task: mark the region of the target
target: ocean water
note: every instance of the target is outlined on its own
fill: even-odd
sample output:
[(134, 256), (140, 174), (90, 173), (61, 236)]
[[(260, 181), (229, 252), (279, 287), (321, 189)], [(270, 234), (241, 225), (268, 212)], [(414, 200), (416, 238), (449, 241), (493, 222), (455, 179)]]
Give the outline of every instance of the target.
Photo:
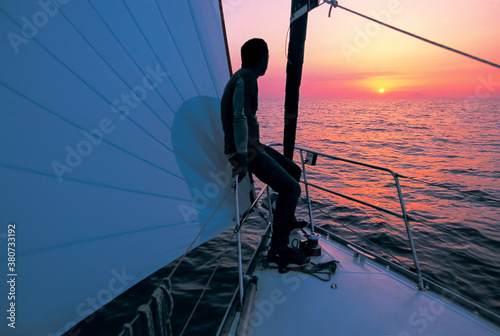
[[(500, 314), (500, 196), (500, 100), (425, 99), (405, 100), (343, 100), (301, 99), (296, 145), (331, 155), (388, 168), (404, 176), (400, 181), (407, 210), (422, 271), (425, 276)], [(215, 335), (238, 281), (234, 232), (230, 230), (189, 253), (172, 280), (172, 294), (174, 298), (174, 311), (171, 319), (174, 335)], [(315, 223), (408, 268), (413, 265), (403, 220), (310, 188)], [(306, 166), (308, 181), (396, 212), (401, 211), (391, 175), (319, 157), (316, 166)], [(79, 335), (118, 335), (123, 324), (134, 319), (139, 305), (146, 303), (155, 289), (171, 272), (174, 263), (160, 270), (97, 312), (92, 322), (79, 327)], [(265, 143), (282, 142), (283, 99), (264, 99), (259, 102), (259, 119), (261, 126), (261, 141)], [(242, 230), (245, 259), (247, 263), (258, 244), (266, 224), (256, 212)], [(297, 215), (308, 220), (304, 188)], [(300, 160), (296, 151), (294, 160)]]

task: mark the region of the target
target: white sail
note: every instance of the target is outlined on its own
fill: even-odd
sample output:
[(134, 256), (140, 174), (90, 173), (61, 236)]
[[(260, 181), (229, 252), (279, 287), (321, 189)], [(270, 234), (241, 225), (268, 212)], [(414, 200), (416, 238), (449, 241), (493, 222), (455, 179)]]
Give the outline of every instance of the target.
[(229, 168), (223, 153), (223, 141), (219, 110), (219, 100), (229, 73), (218, 1), (177, 1), (143, 0), (107, 1), (33, 0), (29, 1), (3, 1), (0, 7), (0, 93), (1, 99), (0, 128), (0, 212), (1, 268), (7, 281), (1, 281), (0, 334), (47, 335), (65, 332), (80, 320), (92, 320), (91, 313), (148, 275), (183, 254), (200, 230), (215, 212), (197, 244), (207, 240), (231, 226), (235, 215)]

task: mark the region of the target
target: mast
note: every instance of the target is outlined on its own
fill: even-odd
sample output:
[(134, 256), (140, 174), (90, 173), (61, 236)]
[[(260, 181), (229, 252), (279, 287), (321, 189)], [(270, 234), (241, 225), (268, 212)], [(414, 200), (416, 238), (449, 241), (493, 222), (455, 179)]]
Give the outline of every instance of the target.
[(296, 134), (299, 97), (299, 90), (301, 82), (302, 70), (304, 54), (308, 15), (308, 11), (318, 6), (318, 0), (292, 0), (291, 7), (290, 38), (288, 48), (288, 56), (286, 74), (287, 72), (285, 92), (284, 127), (284, 155), (293, 160), (293, 156)]

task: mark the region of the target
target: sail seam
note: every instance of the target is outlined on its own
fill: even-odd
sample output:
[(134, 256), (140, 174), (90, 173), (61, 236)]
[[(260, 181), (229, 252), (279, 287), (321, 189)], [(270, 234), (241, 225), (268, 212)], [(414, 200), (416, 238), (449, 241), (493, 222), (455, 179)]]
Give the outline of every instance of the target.
[[(155, 2), (159, 11), (166, 29), (170, 36), (179, 56), (181, 55), (179, 47), (172, 33), (165, 17), (164, 13), (159, 4), (157, 0)], [(198, 88), (186, 63), (183, 57), (180, 57), (185, 70), (189, 77), (191, 81), (198, 96), (202, 96)], [(179, 89), (175, 83), (171, 80), (172, 85), (182, 99), (184, 100), (186, 99)], [(218, 150), (212, 139), (203, 134), (208, 142), (214, 150)], [(191, 107), (188, 106), (189, 111), (195, 114)], [(203, 103), (207, 111), (208, 109), (205, 101)]]
[[(40, 103), (28, 97), (22, 93), (2, 82), (0, 82), (0, 86), (1, 85), (19, 96), (27, 101), (28, 101), (42, 109), (46, 111), (57, 118), (69, 124), (82, 131), (90, 132), (90, 130), (81, 126), (66, 118), (46, 107)], [(174, 177), (185, 181), (194, 186), (201, 187), (201, 186), (195, 183), (185, 179), (185, 178), (170, 171), (166, 170), (166, 169), (135, 154), (129, 151), (110, 141), (103, 137), (102, 141), (131, 156)]]
[[(163, 69), (167, 69), (154, 50), (149, 41), (146, 37), (138, 22), (132, 14), (130, 9), (124, 0), (125, 6), (129, 15), (135, 24), (140, 33), (155, 57), (158, 63)], [(184, 140), (183, 136), (179, 135), (173, 128), (169, 128), (173, 135), (178, 139), (188, 148), (194, 151)], [(170, 82), (177, 92), (181, 98), (185, 101), (185, 99), (167, 71), (167, 77), (169, 78)], [(171, 106), (161, 94), (157, 91), (160, 98), (173, 113), (173, 109)], [(115, 38), (120, 44), (125, 51), (126, 49), (121, 43), (117, 37), (112, 31), (110, 27), (105, 23), (108, 28)], [(104, 18), (99, 14), (97, 10), (89, 0), (89, 2), (97, 13), (103, 22), (105, 22)], [(140, 69), (139, 65), (135, 61), (129, 53), (127, 52), (129, 56), (136, 66)], [(147, 105), (148, 107), (154, 115), (157, 115), (149, 105)], [(192, 164), (184, 160), (191, 168), (195, 168)], [(208, 162), (214, 170), (216, 168), (212, 162)], [(174, 39), (170, 31), (168, 30), (169, 34), (174, 41)], [(204, 103), (207, 110), (206, 102)], [(144, 74), (142, 70), (139, 71)], [(188, 107), (191, 111), (193, 110), (189, 107)], [(180, 55), (179, 51), (177, 48), (179, 55)], [(173, 149), (171, 149), (171, 150), (173, 154)], [(157, 117), (161, 119), (158, 115)]]
[[(76, 71), (72, 69), (59, 58), (38, 40), (36, 37), (31, 38), (43, 49), (71, 73), (83, 83), (90, 89), (98, 96), (111, 106), (113, 104), (107, 98), (89, 83), (80, 76)], [(170, 147), (159, 138), (147, 130), (133, 119), (129, 116), (125, 116), (125, 114), (122, 114), (129, 120), (137, 127), (150, 137), (168, 150), (173, 151)], [(4, 13), (13, 23), (22, 28), (10, 15), (0, 8), (0, 11)]]

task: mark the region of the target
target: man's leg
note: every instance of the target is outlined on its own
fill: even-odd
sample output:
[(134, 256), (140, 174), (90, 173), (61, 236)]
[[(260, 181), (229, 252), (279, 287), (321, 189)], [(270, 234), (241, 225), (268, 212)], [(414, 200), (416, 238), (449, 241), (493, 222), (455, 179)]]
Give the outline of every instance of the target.
[[(249, 168), (260, 180), (268, 185), (278, 193), (276, 205), (276, 209), (274, 213), (274, 227), (271, 247), (276, 248), (286, 246), (289, 241), (289, 236), (298, 199), (301, 191), (299, 183), (297, 181), (300, 177), (300, 168), (291, 161), (277, 152), (271, 149), (259, 150), (253, 148), (249, 150)], [(295, 175), (293, 177), (288, 171)], [(268, 152), (272, 155), (271, 157)]]
[(265, 146), (265, 152), (277, 162), (298, 182), (300, 181), (301, 172), (301, 168), (291, 160), (280, 153), (271, 147)]
[[(300, 181), (301, 172), (301, 168), (291, 160), (286, 157), (277, 151), (270, 147), (266, 146), (264, 151), (275, 160), (279, 164), (298, 182)], [(297, 221), (294, 212), (292, 220), (292, 224), (293, 228), (302, 228), (306, 226), (307, 222), (303, 220)]]

